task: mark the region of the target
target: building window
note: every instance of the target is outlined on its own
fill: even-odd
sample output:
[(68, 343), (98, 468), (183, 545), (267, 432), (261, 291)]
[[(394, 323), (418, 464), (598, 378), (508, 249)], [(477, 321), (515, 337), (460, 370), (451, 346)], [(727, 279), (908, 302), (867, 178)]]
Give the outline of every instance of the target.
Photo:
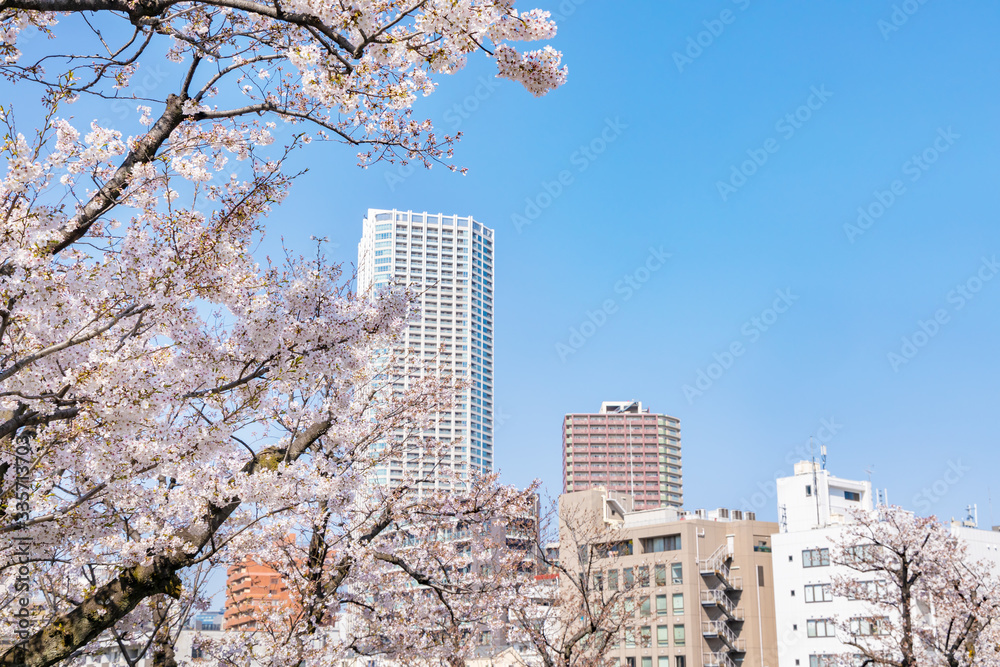
[(860, 564), (867, 564), (878, 558), (879, 554), (877, 547), (873, 544), (867, 544), (863, 545), (856, 545), (848, 547), (844, 550), (844, 558), (847, 563)]
[(675, 563), (671, 565), (671, 578), (672, 584), (683, 584), (683, 569), (681, 563)]
[(847, 597), (850, 600), (862, 599), (872, 601), (884, 600), (885, 596), (888, 595), (888, 587), (885, 580), (868, 580), (866, 581), (856, 581), (851, 583), (850, 589)]
[(681, 550), (681, 534), (647, 538), (642, 540), (643, 551), (646, 553), (652, 553)]
[(603, 582), (603, 575), (600, 573), (595, 573), (593, 576), (595, 590), (600, 591), (604, 591)]
[(654, 566), (654, 580), (656, 586), (662, 586), (666, 585), (666, 566), (663, 564), (658, 564)]
[(807, 549), (802, 551), (802, 557), (803, 567), (807, 568), (812, 567), (829, 566), (830, 562), (829, 557), (829, 548), (821, 548), (819, 549)]
[(677, 647), (681, 647), (686, 645), (685, 636), (685, 630), (684, 625), (674, 625), (673, 627), (674, 645)]
[(625, 648), (635, 648), (636, 643), (635, 638), (634, 628), (625, 628)]
[(625, 659), (625, 666), (628, 667), (636, 667), (636, 662), (634, 657), (628, 657), (626, 658)]
[(682, 593), (672, 595), (672, 607), (674, 615), (684, 615), (684, 599)]
[(835, 660), (836, 656), (824, 654), (814, 654), (809, 656), (809, 667), (832, 667), (837, 664)]
[(651, 614), (651, 608), (650, 599), (647, 595), (641, 598), (640, 609), (640, 615), (644, 617), (649, 617)]
[(640, 629), (640, 648), (647, 648), (651, 647), (651, 626), (641, 626)]
[(607, 579), (608, 589), (611, 591), (618, 591), (618, 570), (609, 570), (607, 573)]
[(660, 647), (667, 647), (669, 644), (669, 626), (662, 625), (657, 627), (657, 645)]
[(686, 657), (682, 655), (677, 655), (679, 656), (675, 656), (675, 667), (686, 667)]
[(643, 656), (641, 659), (641, 666), (644, 667), (652, 667), (652, 657), (650, 656)]
[(805, 490), (805, 494), (808, 498), (812, 496), (812, 489), (811, 485), (806, 485)]
[(850, 625), (851, 633), (856, 636), (876, 636), (887, 635), (889, 630), (887, 617), (860, 617), (850, 619)]
[(815, 619), (807, 621), (807, 636), (811, 638), (826, 637), (835, 637), (835, 627), (834, 622), (830, 619)]
[(657, 615), (665, 615), (668, 613), (667, 604), (667, 595), (656, 595), (656, 607)]
[(638, 568), (639, 581), (639, 585), (643, 587), (649, 587), (650, 583), (650, 574), (648, 566), (642, 566)]
[(623, 582), (626, 589), (628, 589), (634, 586), (634, 572), (633, 568), (623, 568)]
[(661, 656), (663, 655), (657, 657), (657, 667), (670, 667), (670, 660), (669, 656)]
[(632, 540), (625, 540), (623, 541), (594, 545), (593, 549), (596, 557), (601, 558), (624, 556), (633, 555)]
[(862, 499), (860, 493), (849, 491), (844, 491), (844, 496), (846, 500), (858, 502)]
[(831, 602), (833, 598), (830, 584), (805, 585), (805, 603), (824, 602)]

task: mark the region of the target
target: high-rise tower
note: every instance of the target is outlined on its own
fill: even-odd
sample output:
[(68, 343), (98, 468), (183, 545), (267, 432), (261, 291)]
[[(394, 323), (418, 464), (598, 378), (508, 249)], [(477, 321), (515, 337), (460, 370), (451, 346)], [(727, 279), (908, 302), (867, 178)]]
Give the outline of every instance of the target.
[(564, 417), (563, 445), (564, 492), (570, 493), (600, 486), (609, 490), (634, 496), (636, 510), (664, 506), (681, 507), (683, 502), (681, 458), (680, 423), (678, 419), (664, 414), (652, 414), (637, 401), (602, 402), (600, 412), (568, 414)]
[(363, 220), (363, 234), (358, 249), (358, 292), (362, 293), (391, 284), (409, 285), (420, 291), (420, 318), (410, 322), (396, 352), (402, 363), (392, 370), (391, 382), (405, 386), (408, 376), (418, 375), (429, 361), (436, 372), (449, 373), (469, 381), (469, 388), (458, 395), (452, 411), (437, 415), (437, 428), (428, 434), (441, 441), (454, 441), (449, 459), (424, 460), (418, 452), (407, 452), (405, 460), (392, 460), (377, 473), (380, 483), (399, 482), (405, 473), (419, 474), (430, 481), (431, 488), (452, 488), (445, 475), (436, 476), (434, 470), (446, 470), (449, 463), (457, 471), (490, 472), (493, 466), (493, 355), (494, 231), (469, 217), (409, 211), (370, 209)]

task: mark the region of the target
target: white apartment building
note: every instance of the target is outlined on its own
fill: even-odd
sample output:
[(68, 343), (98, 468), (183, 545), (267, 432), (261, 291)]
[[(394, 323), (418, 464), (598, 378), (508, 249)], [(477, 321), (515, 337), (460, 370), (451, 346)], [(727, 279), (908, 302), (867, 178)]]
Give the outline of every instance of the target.
[(491, 472), (493, 467), (494, 407), (493, 387), (494, 231), (470, 217), (398, 210), (369, 209), (363, 221), (363, 233), (358, 248), (358, 293), (365, 294), (392, 284), (413, 286), (419, 293), (420, 317), (412, 321), (394, 353), (397, 361), (389, 379), (396, 389), (404, 389), (411, 378), (426, 372), (449, 374), (469, 380), (469, 388), (457, 396), (453, 410), (437, 415), (437, 426), (423, 436), (452, 443), (450, 457), (424, 457), (419, 445), (408, 448), (403, 459), (393, 460), (377, 472), (378, 482), (389, 484), (401, 481), (406, 473), (423, 477), (423, 488), (453, 488), (444, 470), (464, 476), (471, 472)]
[[(842, 620), (866, 616), (865, 603), (831, 595), (831, 583), (835, 575), (863, 576), (853, 570), (830, 563), (834, 542), (840, 537), (849, 518), (848, 511), (857, 508), (874, 512), (871, 483), (834, 477), (817, 462), (803, 461), (794, 465), (794, 476), (777, 479), (777, 495), (780, 531), (772, 537), (775, 608), (778, 648), (778, 667), (824, 667), (831, 663), (828, 657), (851, 650), (836, 638), (834, 619)], [(969, 558), (992, 560), (1000, 568), (1000, 532), (976, 529), (974, 521), (952, 522), (951, 533), (967, 542)]]
[(828, 656), (845, 652), (845, 647), (836, 639), (833, 618), (846, 618), (863, 613), (863, 603), (834, 597), (830, 591), (833, 575), (850, 573), (848, 569), (831, 564), (830, 559), (834, 539), (839, 536), (851, 508), (873, 509), (871, 482), (847, 480), (833, 476), (816, 462), (802, 461), (794, 465), (794, 476), (776, 479), (780, 531), (772, 537), (775, 606), (779, 667), (825, 667)]

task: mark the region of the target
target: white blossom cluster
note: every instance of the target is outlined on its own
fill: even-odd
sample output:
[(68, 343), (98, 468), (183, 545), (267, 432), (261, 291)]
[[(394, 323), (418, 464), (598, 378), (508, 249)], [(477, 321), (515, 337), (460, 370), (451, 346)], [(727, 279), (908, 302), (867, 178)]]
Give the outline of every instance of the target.
[[(23, 664), (51, 664), (127, 637), (149, 636), (164, 618), (176, 623), (206, 603), (197, 582), (203, 567), (238, 564), (251, 553), (281, 570), (293, 593), (291, 604), (271, 610), (254, 648), (241, 636), (205, 648), (231, 664), (245, 664), (250, 651), (270, 665), (321, 665), (347, 654), (453, 656), (467, 655), (471, 628), (494, 627), (519, 593), (530, 558), (504, 544), (512, 518), (531, 515), (532, 496), (455, 469), (453, 482), (461, 494), (416, 494), (417, 476), (394, 488), (372, 486), (372, 470), (412, 446), (445, 458), (451, 446), (422, 435), (457, 392), (455, 380), (428, 373), (396, 391), (383, 380), (393, 360), (375, 351), (390, 349), (414, 311), (415, 295), (400, 287), (360, 296), (322, 253), (273, 260), (254, 256), (269, 215), (275, 215), (293, 180), (286, 159), (311, 142), (308, 133), (288, 133), (277, 124), (311, 124), (321, 138), (338, 138), (359, 147), (362, 164), (393, 156), (430, 162), (449, 156), (454, 137), (437, 137), (430, 122), (411, 118), (413, 101), (434, 91), (436, 76), (457, 71), (475, 50), (495, 55), (500, 74), (541, 95), (566, 80), (558, 52), (549, 48), (520, 55), (507, 42), (549, 39), (556, 33), (546, 11), (517, 12), (509, 0), (389, 0), (254, 2), (111, 3), (84, 22), (90, 3), (5, 0), (0, 7), (0, 71), (18, 91), (41, 90), (42, 116), (0, 107), (7, 140), (0, 148), (0, 477), (4, 499), (26, 484), (24, 511), (0, 504), (0, 531), (31, 541), (33, 578), (45, 593), (36, 626), (66, 633), (57, 643), (33, 635)], [(60, 30), (91, 30), (104, 55), (50, 59), (37, 54), (49, 44), (17, 45), (29, 26), (58, 38)], [(74, 120), (73, 103), (81, 99), (127, 100), (137, 116), (131, 125)], [(151, 92), (138, 82), (151, 59), (147, 45), (161, 39), (178, 78)], [(5, 567), (0, 622), (11, 621), (18, 584), (16, 568)], [(332, 622), (353, 611), (357, 633), (324, 643)], [(14, 546), (4, 542), (0, 562), (9, 562)]]

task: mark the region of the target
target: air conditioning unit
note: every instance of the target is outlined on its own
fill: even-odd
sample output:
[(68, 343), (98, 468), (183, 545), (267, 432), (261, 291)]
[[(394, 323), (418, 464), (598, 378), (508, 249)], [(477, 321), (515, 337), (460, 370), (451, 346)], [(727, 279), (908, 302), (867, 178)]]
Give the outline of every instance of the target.
[(696, 517), (704, 519), (706, 517), (706, 513), (704, 509), (695, 509), (694, 513)]
[(738, 520), (743, 520), (744, 516), (744, 515), (743, 511), (739, 510), (733, 510), (732, 512), (732, 516), (733, 520), (740, 521)]
[(746, 511), (745, 516), (746, 520), (751, 521), (755, 521), (756, 517), (755, 512), (750, 511)]
[(717, 508), (717, 514), (719, 518), (728, 519), (730, 515), (729, 509), (724, 508)]

